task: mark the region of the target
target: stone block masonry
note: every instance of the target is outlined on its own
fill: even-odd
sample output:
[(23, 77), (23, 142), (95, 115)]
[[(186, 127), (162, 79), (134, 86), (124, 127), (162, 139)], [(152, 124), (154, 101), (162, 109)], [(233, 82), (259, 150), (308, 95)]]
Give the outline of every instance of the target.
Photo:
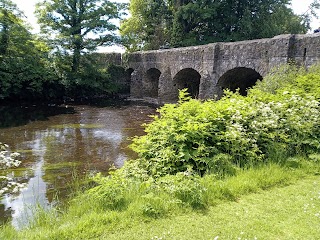
[(224, 88), (228, 88), (234, 91), (239, 88), (241, 94), (245, 95), (247, 89), (253, 86), (257, 80), (262, 80), (265, 75), (273, 68), (289, 62), (308, 67), (320, 60), (320, 34), (292, 35), (280, 35), (273, 38), (252, 40), (236, 42), (231, 42), (215, 43), (206, 45), (160, 50), (136, 52), (128, 55), (126, 65), (131, 74), (130, 93), (132, 98), (152, 98), (156, 99), (161, 103), (175, 102), (178, 98), (178, 91), (183, 88), (187, 88), (191, 96), (201, 99), (212, 99), (221, 97)]

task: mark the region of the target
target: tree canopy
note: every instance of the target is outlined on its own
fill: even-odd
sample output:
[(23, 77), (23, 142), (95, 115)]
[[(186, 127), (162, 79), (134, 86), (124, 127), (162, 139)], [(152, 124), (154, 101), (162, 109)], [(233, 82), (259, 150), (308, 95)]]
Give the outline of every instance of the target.
[[(130, 17), (122, 22), (120, 30), (125, 44), (128, 49), (132, 51), (140, 49), (159, 49), (159, 47), (168, 45), (175, 47), (206, 44), (207, 43), (221, 41), (236, 41), (272, 37), (276, 35), (287, 33), (306, 33), (309, 27), (310, 19), (310, 13), (303, 15), (296, 15), (290, 7), (291, 0), (267, 0), (263, 1), (259, 0), (149, 0), (145, 1), (139, 0), (131, 0), (129, 5)], [(311, 10), (315, 8), (316, 4), (310, 6)]]
[(94, 59), (89, 55), (93, 52), (100, 46), (106, 46), (121, 42), (116, 32), (117, 28), (116, 21), (121, 18), (125, 4), (114, 3), (107, 0), (43, 0), (36, 5), (36, 14), (41, 27), (41, 31), (48, 39), (48, 41), (53, 50), (52, 53), (54, 63), (69, 95), (75, 95), (72, 97), (89, 94), (100, 94), (101, 91), (108, 92), (112, 84), (110, 84), (110, 77), (106, 70), (97, 66)]
[(11, 0), (3, 0), (0, 4), (0, 99), (5, 98), (29, 98), (37, 95), (44, 94), (44, 85), (48, 84), (52, 81), (54, 76), (53, 69), (49, 66), (47, 56), (49, 49), (44, 41), (31, 34), (28, 27), (23, 20), (23, 14)]

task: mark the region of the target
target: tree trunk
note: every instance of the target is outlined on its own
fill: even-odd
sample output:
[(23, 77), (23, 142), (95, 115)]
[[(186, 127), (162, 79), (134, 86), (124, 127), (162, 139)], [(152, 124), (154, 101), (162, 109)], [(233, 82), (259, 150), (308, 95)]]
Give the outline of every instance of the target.
[(73, 30), (72, 33), (73, 55), (72, 69), (72, 73), (74, 74), (78, 72), (80, 66), (80, 62), (82, 46), (81, 24), (82, 19), (78, 11), (77, 1), (73, 1), (71, 7), (74, 15), (72, 17), (72, 26), (71, 26)]
[(73, 53), (72, 69), (72, 73), (77, 73), (79, 69), (80, 64), (81, 50), (81, 46), (75, 46)]

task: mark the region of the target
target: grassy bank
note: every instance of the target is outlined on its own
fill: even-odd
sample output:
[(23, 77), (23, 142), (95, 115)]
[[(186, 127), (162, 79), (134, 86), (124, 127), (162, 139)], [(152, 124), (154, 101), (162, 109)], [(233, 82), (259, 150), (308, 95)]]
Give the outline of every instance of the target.
[(0, 232), (0, 239), (157, 239), (157, 237), (164, 239), (213, 239), (218, 236), (222, 239), (236, 239), (240, 237), (251, 239), (302, 239), (304, 235), (309, 239), (316, 239), (320, 219), (318, 215), (320, 208), (319, 192), (320, 188), (320, 164), (307, 162), (300, 159), (292, 159), (288, 165), (270, 164), (245, 170), (239, 170), (236, 175), (220, 179), (213, 175), (208, 175), (198, 180), (198, 189), (205, 190), (198, 196), (195, 190), (188, 197), (185, 189), (185, 200), (178, 196), (173, 196), (162, 190), (155, 190), (153, 185), (147, 186), (143, 183), (136, 183), (126, 184), (126, 192), (122, 195), (114, 196), (121, 198), (117, 206), (108, 207), (105, 201), (100, 200), (94, 195), (82, 194), (71, 202), (69, 208), (65, 210), (47, 212), (39, 211), (36, 219), (30, 227), (21, 231), (16, 231), (8, 225), (2, 228)]
[(320, 176), (308, 178), (286, 187), (274, 188), (271, 190), (243, 196), (235, 202), (223, 202), (203, 213), (195, 212), (149, 222), (144, 222), (127, 229), (118, 232), (118, 233), (102, 235), (100, 239), (172, 239), (178, 240), (193, 239), (223, 239), (227, 240), (234, 239), (285, 239), (289, 240), (298, 239), (319, 239), (320, 233), (319, 222), (320, 224), (320, 201), (319, 197), (320, 185)]

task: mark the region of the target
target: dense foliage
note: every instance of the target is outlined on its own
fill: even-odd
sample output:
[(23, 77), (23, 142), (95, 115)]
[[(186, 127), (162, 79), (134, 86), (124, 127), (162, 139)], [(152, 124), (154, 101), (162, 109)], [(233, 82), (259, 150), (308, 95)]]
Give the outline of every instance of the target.
[[(47, 100), (59, 100), (68, 96), (72, 99), (113, 93), (119, 91), (123, 87), (114, 82), (119, 77), (107, 71), (115, 66), (101, 66), (96, 55), (90, 54), (99, 46), (109, 45), (119, 41), (114, 32), (116, 28), (112, 20), (120, 17), (122, 6), (106, 1), (57, 1), (47, 1), (39, 5), (37, 11), (39, 20), (42, 24), (43, 35), (39, 36), (31, 33), (31, 28), (24, 22), (24, 15), (11, 0), (5, 0), (0, 2), (0, 98), (10, 101)], [(125, 74), (124, 68), (120, 76)]]
[(47, 98), (52, 97), (53, 86), (57, 86), (55, 73), (47, 58), (49, 50), (45, 42), (30, 33), (29, 29), (22, 19), (22, 14), (16, 6), (9, 0), (5, 0), (0, 2), (0, 99), (6, 98), (13, 99)]
[[(159, 176), (181, 172), (191, 169), (202, 175), (207, 172), (218, 173), (232, 171), (236, 167), (248, 167), (272, 158), (274, 153), (282, 153), (286, 157), (303, 153), (308, 155), (320, 150), (320, 141), (319, 88), (320, 80), (319, 66), (313, 68), (307, 73), (300, 73), (293, 67), (285, 67), (276, 74), (272, 74), (250, 91), (247, 98), (235, 93), (227, 92), (225, 97), (219, 101), (208, 101), (202, 102), (186, 97), (184, 92), (181, 92), (179, 105), (167, 104), (159, 110), (160, 117), (155, 116), (154, 121), (146, 127), (147, 135), (134, 139), (133, 149), (139, 154), (141, 167), (147, 170), (150, 175)], [(271, 91), (270, 85), (280, 84)], [(285, 75), (293, 77), (284, 79), (278, 78)]]
[[(129, 8), (131, 17), (122, 22), (120, 30), (125, 45), (129, 50), (134, 51), (140, 49), (146, 50), (169, 46), (174, 47), (197, 45), (220, 41), (234, 41), (272, 37), (276, 35), (288, 33), (305, 33), (309, 27), (310, 16), (309, 13), (301, 16), (294, 14), (290, 6), (291, 0), (270, 0), (266, 1), (246, 0), (239, 0), (235, 1), (227, 0), (220, 1), (204, 0), (188, 1), (190, 0), (179, 1), (131, 0)], [(312, 9), (319, 7), (316, 1), (309, 7)]]

